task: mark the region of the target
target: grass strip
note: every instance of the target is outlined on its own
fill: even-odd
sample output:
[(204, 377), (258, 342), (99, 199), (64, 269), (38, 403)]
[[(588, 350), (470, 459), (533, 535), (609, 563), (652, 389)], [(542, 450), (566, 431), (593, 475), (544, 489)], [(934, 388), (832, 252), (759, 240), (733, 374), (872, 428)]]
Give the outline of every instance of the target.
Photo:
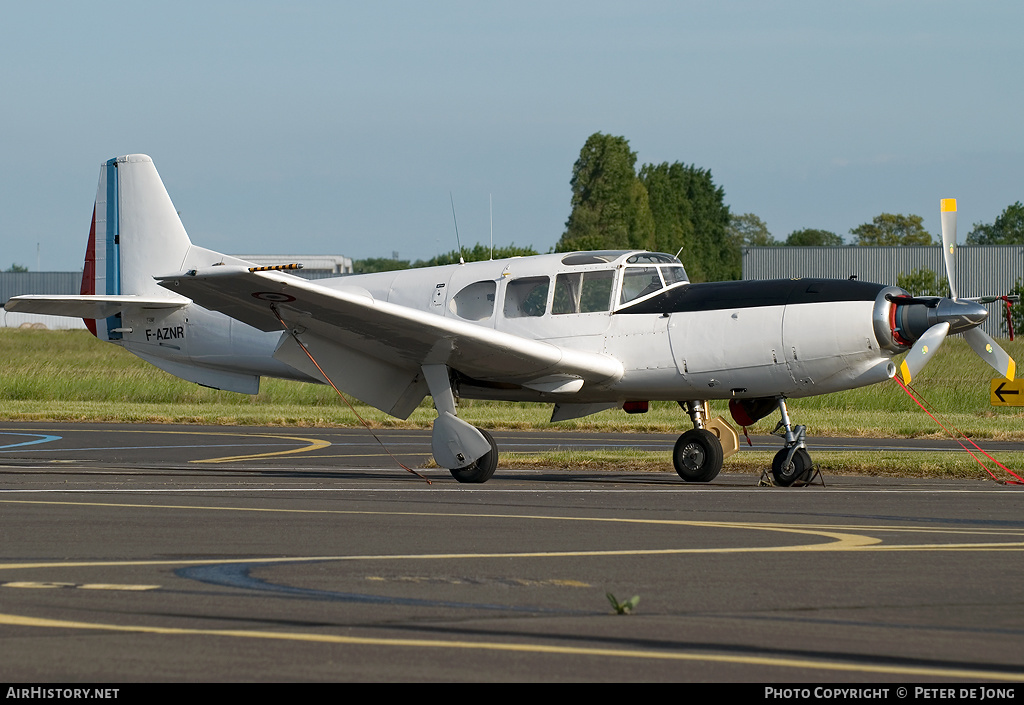
[[(180, 380), (149, 365), (119, 347), (98, 341), (85, 331), (51, 331), (0, 329), (0, 359), (6, 361), (0, 379), (0, 419), (13, 420), (143, 423), (169, 423), (317, 427), (352, 427), (360, 423), (329, 387), (264, 378), (258, 395), (251, 396), (213, 390)], [(974, 438), (1004, 440), (1024, 439), (1024, 407), (994, 407), (989, 405), (989, 380), (996, 374), (973, 354), (964, 341), (957, 337), (947, 340), (915, 384), (917, 391), (930, 401), (945, 422)], [(856, 390), (790, 400), (789, 409), (794, 422), (806, 425), (811, 435), (910, 438), (942, 437), (945, 433), (912, 402), (894, 381)], [(689, 420), (674, 402), (652, 402), (650, 413), (630, 416), (617, 409), (557, 424), (549, 424), (551, 405), (462, 400), (459, 414), (470, 423), (490, 429), (557, 429), (570, 431), (675, 433), (689, 428)], [(407, 421), (397, 420), (358, 402), (357, 411), (378, 428), (429, 428), (435, 415), (429, 397)], [(751, 429), (751, 433), (769, 433), (778, 418), (774, 413)], [(1016, 359), (1024, 358), (1024, 343), (1000, 341)], [(712, 414), (728, 416), (726, 402), (712, 402)]]

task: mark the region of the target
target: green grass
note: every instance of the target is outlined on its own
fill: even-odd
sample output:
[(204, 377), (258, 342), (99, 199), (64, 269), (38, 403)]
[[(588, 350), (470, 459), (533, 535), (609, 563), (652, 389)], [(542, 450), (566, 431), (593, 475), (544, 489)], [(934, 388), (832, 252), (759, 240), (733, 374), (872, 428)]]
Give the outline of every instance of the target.
[[(352, 426), (360, 423), (330, 387), (264, 378), (259, 395), (251, 396), (212, 390), (172, 377), (113, 345), (101, 343), (84, 331), (43, 331), (0, 328), (0, 360), (4, 360), (0, 383), (0, 418), (10, 420), (194, 423), (299, 426)], [(1024, 439), (1024, 408), (989, 406), (989, 381), (995, 374), (957, 337), (947, 341), (915, 383), (916, 390), (932, 403), (944, 422), (976, 438)], [(807, 425), (810, 435), (886, 437), (921, 437), (945, 435), (893, 381), (862, 389), (789, 401), (793, 422)], [(554, 428), (583, 431), (677, 432), (690, 427), (688, 417), (673, 403), (653, 403), (649, 414), (629, 415), (615, 409), (585, 418), (549, 425), (550, 405), (463, 400), (459, 414), (472, 424), (494, 429)], [(428, 398), (408, 421), (401, 421), (353, 400), (358, 413), (376, 427), (429, 427), (435, 415)], [(754, 433), (770, 433), (778, 416), (774, 413), (750, 431)], [(1001, 342), (1015, 359), (1024, 359), (1024, 344)], [(711, 413), (728, 415), (725, 402), (714, 402)]]

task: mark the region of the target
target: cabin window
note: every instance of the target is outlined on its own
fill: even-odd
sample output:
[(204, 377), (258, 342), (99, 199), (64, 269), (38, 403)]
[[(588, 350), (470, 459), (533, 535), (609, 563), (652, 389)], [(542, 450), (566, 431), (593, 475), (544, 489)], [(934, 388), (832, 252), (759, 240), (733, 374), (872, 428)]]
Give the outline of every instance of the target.
[(546, 311), (547, 300), (550, 281), (548, 277), (525, 277), (508, 282), (505, 291), (504, 307), (503, 309), (505, 317), (510, 318), (543, 316)]
[(675, 257), (664, 253), (648, 252), (644, 252), (633, 255), (627, 259), (627, 264), (680, 264), (680, 261)]
[(657, 291), (663, 287), (661, 278), (656, 267), (627, 267), (624, 274), (620, 299), (620, 303), (624, 304), (628, 302), (648, 295)]
[(610, 270), (578, 273), (565, 273), (557, 276), (552, 306), (552, 314), (588, 313), (608, 311), (610, 306), (614, 272)]
[(486, 319), (493, 315), (496, 289), (496, 281), (487, 280), (475, 282), (463, 288), (449, 301), (449, 308), (455, 315), (466, 320), (477, 321)]

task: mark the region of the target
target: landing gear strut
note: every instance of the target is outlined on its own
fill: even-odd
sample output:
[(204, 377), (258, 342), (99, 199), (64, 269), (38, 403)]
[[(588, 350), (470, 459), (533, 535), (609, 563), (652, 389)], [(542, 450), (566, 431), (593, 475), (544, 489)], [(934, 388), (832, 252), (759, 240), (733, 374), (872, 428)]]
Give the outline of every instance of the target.
[(781, 415), (781, 419), (777, 430), (784, 430), (785, 445), (774, 457), (772, 465), (772, 474), (776, 485), (787, 487), (796, 484), (800, 485), (807, 484), (813, 477), (813, 465), (805, 443), (806, 427), (802, 425), (792, 426), (788, 413), (785, 398), (779, 398), (778, 405)]
[(688, 413), (694, 425), (693, 429), (682, 434), (676, 442), (673, 453), (673, 464), (679, 476), (686, 482), (711, 482), (719, 473), (723, 464), (723, 448), (720, 439), (705, 428), (707, 417), (706, 402), (701, 401), (678, 402)]

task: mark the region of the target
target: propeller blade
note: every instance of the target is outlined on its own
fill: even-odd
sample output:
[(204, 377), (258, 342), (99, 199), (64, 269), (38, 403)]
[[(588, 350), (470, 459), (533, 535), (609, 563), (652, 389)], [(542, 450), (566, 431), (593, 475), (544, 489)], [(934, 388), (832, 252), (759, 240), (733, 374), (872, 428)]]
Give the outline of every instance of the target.
[(909, 384), (912, 377), (918, 375), (923, 368), (938, 349), (946, 337), (950, 327), (949, 322), (941, 322), (928, 329), (916, 342), (900, 366), (900, 374), (905, 384)]
[(972, 349), (988, 364), (1007, 379), (1013, 381), (1015, 374), (1015, 362), (993, 339), (980, 328), (973, 328), (963, 333), (963, 334)]
[(941, 215), (941, 228), (944, 262), (951, 298), (955, 300), (959, 298), (956, 286), (955, 267), (955, 261), (957, 209), (956, 199), (941, 199), (940, 207)]

